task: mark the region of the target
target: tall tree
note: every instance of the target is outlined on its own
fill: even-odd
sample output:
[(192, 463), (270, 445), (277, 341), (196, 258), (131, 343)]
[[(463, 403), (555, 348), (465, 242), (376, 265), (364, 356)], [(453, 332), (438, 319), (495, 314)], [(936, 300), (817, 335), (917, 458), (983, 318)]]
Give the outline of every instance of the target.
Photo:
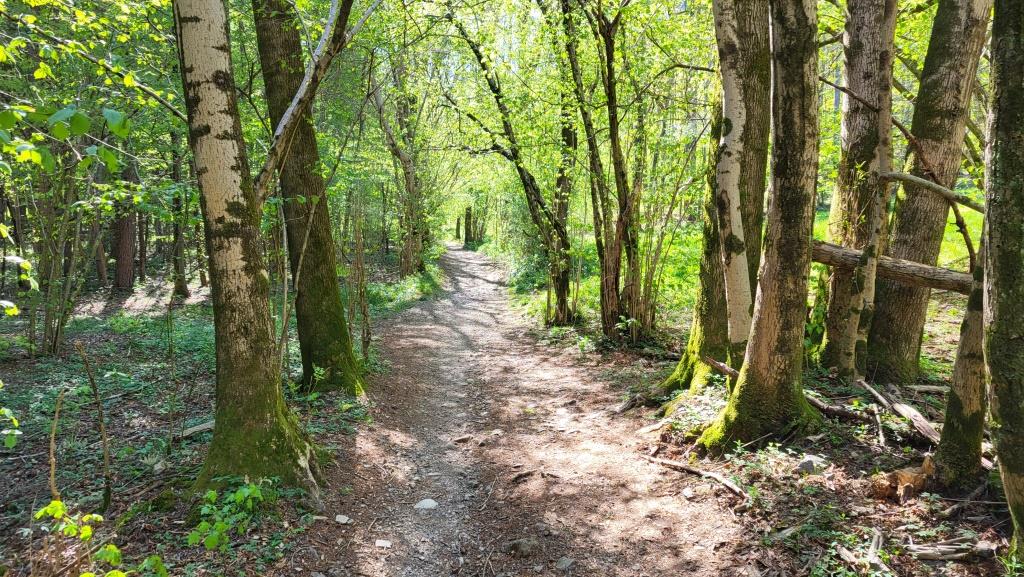
[[(113, 289), (119, 291), (127, 291), (133, 289), (135, 277), (135, 261), (137, 246), (137, 213), (130, 198), (117, 201), (115, 208), (115, 219), (112, 226), (113, 232), (112, 250), (115, 261), (115, 271), (113, 285)], [(137, 185), (141, 182), (137, 166), (133, 161), (125, 167), (122, 173), (122, 180), (130, 185)]]
[(722, 451), (737, 440), (747, 441), (804, 429), (820, 418), (808, 404), (802, 393), (803, 342), (818, 161), (817, 14), (815, 0), (770, 0), (772, 62), (772, 114), (771, 193), (767, 216), (767, 228), (750, 336), (743, 364), (726, 406), (700, 439), (701, 444), (713, 451)]
[(1021, 332), (1024, 325), (1024, 187), (1024, 44), (1024, 0), (996, 0), (992, 32), (992, 78), (993, 90), (987, 186), (987, 201), (984, 312), (986, 328), (984, 336), (984, 353), (990, 379), (994, 437), (1006, 496), (1012, 518), (1014, 536), (1010, 552), (1016, 561), (1024, 560), (1024, 552), (1021, 548), (1024, 537), (1024, 349), (1021, 345)]
[(213, 301), (216, 359), (215, 428), (207, 457), (197, 483), (201, 486), (222, 475), (245, 475), (251, 478), (278, 477), (285, 482), (316, 488), (316, 457), (313, 449), (286, 406), (282, 395), (269, 301), (269, 281), (262, 254), (260, 233), (261, 203), (255, 193), (239, 117), (230, 50), (229, 13), (226, 0), (174, 0), (174, 17), (188, 118), (189, 140), (194, 156), (204, 222)]
[[(962, 160), (962, 152), (971, 95), (992, 4), (991, 0), (939, 0), (914, 109), (911, 131), (917, 143), (912, 149), (908, 161), (910, 174), (934, 181), (948, 188), (953, 188)], [(877, 304), (868, 341), (868, 369), (876, 380), (907, 382), (915, 380), (919, 369), (918, 360), (930, 289), (881, 280), (877, 288)], [(933, 265), (937, 262), (949, 210), (948, 201), (921, 187), (905, 184), (896, 202), (887, 254), (893, 257)]]
[[(303, 110), (289, 148), (288, 156), (280, 172), (280, 185), (283, 197), (290, 268), (296, 287), (295, 312), (303, 369), (303, 384), (308, 389), (327, 390), (340, 389), (352, 394), (362, 393), (362, 383), (354, 354), (337, 276), (337, 264), (324, 180), (321, 174), (320, 158), (311, 113), (308, 108)], [(274, 126), (281, 122), (303, 80), (304, 70), (299, 20), (291, 3), (285, 0), (253, 0), (256, 34), (270, 117)], [(334, 34), (344, 34), (353, 1), (345, 0), (341, 4)]]
[(864, 378), (867, 332), (873, 314), (877, 265), (888, 210), (889, 184), (878, 176), (891, 168), (892, 65), (894, 58), (894, 37), (896, 18), (896, 0), (850, 0), (847, 4), (847, 19), (843, 37), (845, 86), (856, 98), (846, 95), (843, 100), (842, 143), (836, 191), (830, 216), (830, 234), (834, 242), (862, 251), (860, 261), (851, 275), (834, 269), (829, 282), (829, 298), (822, 361), (825, 366), (838, 368), (841, 377)]
[(734, 0), (715, 0), (713, 6), (723, 91), (722, 104), (724, 130), (716, 153), (716, 202), (727, 309), (730, 357), (737, 366), (742, 360), (750, 330), (754, 291), (757, 283), (757, 268), (759, 259), (769, 130), (770, 56), (768, 32), (768, 0), (738, 2)]

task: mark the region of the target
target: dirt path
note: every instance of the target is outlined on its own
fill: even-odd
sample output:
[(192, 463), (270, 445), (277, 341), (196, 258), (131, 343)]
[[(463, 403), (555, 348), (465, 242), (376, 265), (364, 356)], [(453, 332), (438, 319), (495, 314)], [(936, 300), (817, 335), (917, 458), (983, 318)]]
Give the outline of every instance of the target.
[[(440, 261), (449, 283), (440, 299), (421, 302), (375, 329), (390, 370), (372, 383), (373, 425), (360, 433), (349, 455), (328, 469), (333, 494), (328, 496), (330, 523), (337, 513), (353, 518), (317, 565), (329, 576), (432, 577), (452, 575), (578, 575), (582, 576), (745, 575), (746, 547), (758, 537), (745, 533), (728, 507), (733, 500), (714, 485), (660, 469), (641, 459), (634, 433), (645, 422), (608, 413), (621, 394), (601, 378), (593, 360), (581, 359), (577, 351), (538, 344), (527, 321), (509, 309), (501, 271), (483, 255), (453, 248)], [(436, 509), (414, 509), (415, 503), (433, 498)]]

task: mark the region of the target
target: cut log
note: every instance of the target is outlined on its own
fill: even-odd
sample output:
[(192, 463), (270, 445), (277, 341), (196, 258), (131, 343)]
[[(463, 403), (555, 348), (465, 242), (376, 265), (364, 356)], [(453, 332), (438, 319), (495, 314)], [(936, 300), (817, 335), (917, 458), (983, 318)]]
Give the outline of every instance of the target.
[[(972, 278), (969, 274), (905, 260), (882, 256), (878, 263), (878, 276), (908, 285), (953, 291), (963, 294), (970, 294)], [(846, 248), (827, 242), (815, 240), (813, 244), (812, 259), (816, 262), (837, 268), (851, 270), (855, 267), (861, 256), (861, 251)]]

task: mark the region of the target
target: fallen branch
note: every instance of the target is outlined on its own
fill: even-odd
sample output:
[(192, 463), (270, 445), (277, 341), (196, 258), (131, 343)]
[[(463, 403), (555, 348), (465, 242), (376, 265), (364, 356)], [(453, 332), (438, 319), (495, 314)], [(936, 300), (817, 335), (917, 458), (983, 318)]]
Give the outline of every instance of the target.
[(110, 468), (110, 453), (108, 437), (106, 432), (103, 405), (92, 367), (83, 345), (79, 340), (73, 344), (82, 359), (93, 394), (97, 409), (98, 429), (102, 446), (104, 487), (102, 505), (98, 512), (103, 513), (110, 507), (112, 496), (112, 478)]
[(65, 391), (62, 388), (57, 397), (55, 403), (55, 407), (49, 442), (49, 486), (51, 494), (53, 500), (58, 501), (62, 499), (56, 484), (56, 437), (60, 413), (61, 408)]
[(830, 404), (818, 398), (805, 393), (805, 397), (810, 404), (824, 414), (838, 418), (852, 420), (869, 423), (872, 422), (871, 416), (843, 407)]
[(991, 557), (995, 555), (996, 544), (986, 541), (974, 541), (969, 537), (961, 537), (930, 544), (910, 544), (905, 547), (905, 551), (922, 560), (962, 560), (977, 556), (982, 557)]
[[(954, 291), (963, 294), (971, 294), (972, 276), (965, 273), (881, 255), (878, 262), (878, 276), (907, 285)], [(814, 240), (812, 250), (812, 258), (815, 262), (842, 269), (854, 269), (861, 258), (861, 251), (847, 248), (823, 241)]]
[(721, 484), (734, 494), (744, 499), (745, 503), (749, 500), (748, 496), (740, 486), (718, 473), (699, 469), (678, 461), (642, 455), (644, 459), (652, 463), (657, 464), (676, 471), (683, 472), (714, 480)]
[(174, 437), (179, 440), (184, 439), (199, 433), (213, 430), (215, 421), (209, 421), (186, 429), (179, 434)]
[(956, 515), (984, 493), (988, 486), (987, 480), (982, 483), (961, 501), (957, 502), (940, 512), (938, 516), (942, 518), (950, 518)]
[[(942, 436), (935, 426), (930, 423), (917, 409), (902, 402), (891, 400), (865, 381), (859, 379), (856, 383), (869, 392), (882, 406), (909, 421), (920, 438), (937, 446)], [(994, 466), (991, 460), (982, 456), (982, 466), (990, 471)]]
[(717, 371), (730, 377), (735, 378), (739, 376), (739, 371), (721, 362), (714, 359), (709, 356), (705, 356), (702, 360), (706, 364)]

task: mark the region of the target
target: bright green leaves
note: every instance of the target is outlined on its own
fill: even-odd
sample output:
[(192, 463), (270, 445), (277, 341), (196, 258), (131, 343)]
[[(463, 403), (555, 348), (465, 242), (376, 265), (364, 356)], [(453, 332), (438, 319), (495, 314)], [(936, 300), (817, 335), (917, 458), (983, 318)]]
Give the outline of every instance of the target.
[[(5, 447), (9, 449), (14, 447), (17, 443), (17, 439), (22, 433), (19, 429), (20, 425), (12, 410), (6, 407), (0, 406), (0, 421), (3, 421), (7, 426), (7, 428), (0, 430), (0, 433), (3, 437), (3, 443)], [(0, 391), (4, 385), (0, 380)], [(3, 306), (4, 301), (0, 301), (0, 306)]]

